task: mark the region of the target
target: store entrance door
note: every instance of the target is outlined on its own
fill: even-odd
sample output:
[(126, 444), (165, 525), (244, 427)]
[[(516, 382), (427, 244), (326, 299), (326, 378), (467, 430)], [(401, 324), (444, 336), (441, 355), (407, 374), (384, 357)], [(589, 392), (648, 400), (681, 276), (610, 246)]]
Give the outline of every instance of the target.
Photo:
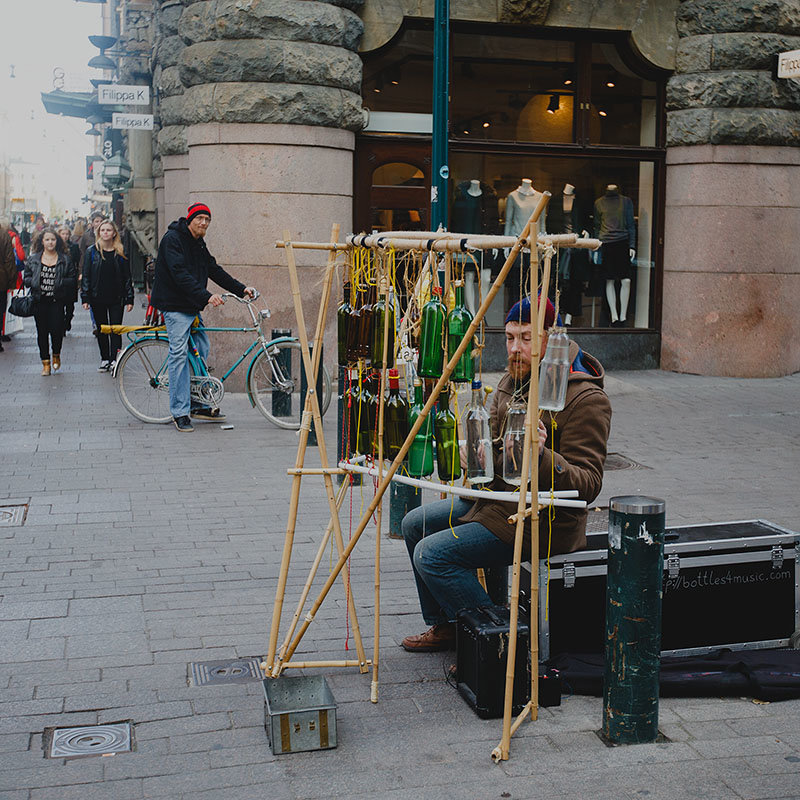
[(395, 230), (428, 230), (430, 217), (430, 144), (409, 142), (399, 143), (365, 137), (360, 137), (357, 143), (355, 157), (354, 230), (365, 232)]

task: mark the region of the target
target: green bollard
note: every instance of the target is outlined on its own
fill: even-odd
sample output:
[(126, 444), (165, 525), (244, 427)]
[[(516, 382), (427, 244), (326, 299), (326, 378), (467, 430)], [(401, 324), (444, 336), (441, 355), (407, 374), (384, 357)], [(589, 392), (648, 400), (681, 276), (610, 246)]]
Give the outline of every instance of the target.
[(402, 539), (401, 523), (405, 515), (410, 511), (420, 506), (422, 498), (422, 490), (402, 483), (392, 482), (390, 492), (389, 538)]
[(603, 737), (612, 744), (628, 744), (654, 742), (658, 735), (658, 716), (665, 503), (662, 499), (634, 496), (611, 497), (609, 508), (608, 565), (604, 688)]

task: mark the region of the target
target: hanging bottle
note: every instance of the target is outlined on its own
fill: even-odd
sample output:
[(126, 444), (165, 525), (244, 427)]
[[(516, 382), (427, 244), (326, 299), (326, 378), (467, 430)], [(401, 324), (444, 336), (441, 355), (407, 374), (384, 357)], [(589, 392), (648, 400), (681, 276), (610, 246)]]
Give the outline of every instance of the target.
[(351, 293), (349, 280), (345, 279), (343, 286), (343, 299), (337, 308), (337, 329), (338, 363), (341, 366), (346, 366), (348, 362), (348, 332), (352, 307), (350, 303), (350, 297)]
[(560, 411), (564, 409), (570, 367), (569, 356), (569, 341), (565, 328), (553, 328), (549, 336), (546, 350), (540, 366), (539, 389), (539, 400), (538, 405), (541, 410)]
[(409, 427), (409, 408), (406, 399), (401, 395), (399, 387), (399, 377), (397, 369), (390, 369), (388, 373), (389, 393), (384, 406), (384, 457), (393, 460), (399, 452), (408, 435)]
[(395, 314), (391, 296), (384, 292), (373, 306), (372, 323), (371, 359), (373, 367), (382, 368), (384, 364), (383, 350), (384, 338), (384, 330), (387, 314), (388, 316), (388, 344), (387, 367), (392, 366), (393, 362), (395, 330)]
[(490, 416), (484, 405), (484, 396), (480, 379), (472, 381), (472, 399), (462, 418), (462, 427), (466, 436), (467, 466), (467, 478), (471, 484), (478, 485), (490, 483), (494, 477), (494, 467), (492, 445), (492, 437)]
[(342, 433), (342, 439), (346, 444), (343, 449), (347, 451), (345, 455), (348, 457), (358, 451), (358, 435), (357, 420), (359, 397), (358, 370), (348, 370), (349, 380), (343, 396), (344, 413), (343, 418), (343, 425), (346, 426)]
[(461, 474), (456, 418), (449, 407), (450, 399), (449, 390), (446, 386), (440, 393), (438, 399), (438, 410), (435, 418), (434, 425), (438, 474), (441, 481), (449, 482), (458, 479)]
[[(448, 313), (446, 326), (447, 330), (448, 360), (452, 358), (467, 333), (469, 327), (473, 320), (473, 315), (464, 305), (462, 281), (455, 281), (455, 307)], [(474, 376), (474, 362), (472, 358), (472, 343), (471, 341), (455, 366), (450, 379), (454, 382), (470, 382)]]
[(378, 423), (379, 419), (380, 397), (381, 393), (380, 388), (381, 380), (379, 374), (374, 374), (370, 381), (370, 392), (368, 410), (368, 414), (370, 430), (370, 450), (376, 458), (379, 450)]
[(376, 286), (370, 285), (366, 288), (364, 303), (360, 309), (360, 317), (358, 339), (360, 357), (366, 360), (370, 359), (372, 351), (372, 338), (373, 310), (376, 298)]
[(361, 357), (359, 342), (359, 335), (361, 324), (361, 306), (363, 305), (365, 294), (365, 287), (359, 284), (356, 289), (349, 315), (349, 321), (347, 329), (347, 358), (350, 363), (356, 363)]
[(433, 290), (432, 296), (422, 309), (418, 365), (417, 371), (420, 376), (428, 378), (437, 378), (441, 376), (443, 364), (443, 344), (442, 337), (446, 310), (441, 298), (442, 294), (441, 287), (436, 286)]
[[(415, 436), (408, 453), (408, 473), (413, 477), (425, 477), (431, 475), (433, 471), (433, 414), (429, 414)], [(422, 382), (419, 378), (414, 381), (414, 402), (409, 411), (409, 429), (414, 425), (424, 406)]]
[(503, 479), (506, 483), (517, 486), (521, 485), (522, 473), (522, 463), (524, 448), (526, 405), (520, 401), (512, 401), (507, 408), (503, 436)]
[(360, 395), (359, 399), (360, 401), (358, 413), (358, 444), (360, 453), (366, 455), (372, 453), (373, 437), (373, 421), (371, 417), (374, 398), (372, 382), (371, 378), (364, 376), (362, 379)]

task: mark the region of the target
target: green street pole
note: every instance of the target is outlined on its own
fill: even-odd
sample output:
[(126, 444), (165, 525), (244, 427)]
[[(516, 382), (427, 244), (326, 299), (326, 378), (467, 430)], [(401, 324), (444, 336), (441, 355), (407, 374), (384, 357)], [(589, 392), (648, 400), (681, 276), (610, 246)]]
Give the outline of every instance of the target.
[(611, 497), (609, 507), (608, 564), (604, 690), (603, 735), (610, 743), (629, 744), (654, 742), (658, 735), (659, 682), (665, 513), (665, 503), (662, 499), (634, 496)]
[(449, 176), (448, 155), (448, 128), (449, 84), (449, 25), (450, 9), (449, 0), (435, 0), (434, 11), (433, 74), (432, 109), (433, 113), (432, 132), (431, 218), (431, 230), (438, 230), (440, 224), (445, 231), (448, 226), (448, 180)]

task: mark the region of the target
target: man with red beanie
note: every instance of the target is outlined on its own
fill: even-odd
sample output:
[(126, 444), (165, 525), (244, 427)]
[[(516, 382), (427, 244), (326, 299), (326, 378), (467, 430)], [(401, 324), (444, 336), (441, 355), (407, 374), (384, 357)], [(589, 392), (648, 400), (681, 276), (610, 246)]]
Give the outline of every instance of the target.
[(208, 250), (204, 239), (211, 221), (211, 211), (205, 203), (195, 203), (189, 206), (186, 216), (172, 223), (161, 240), (155, 266), (151, 304), (164, 314), (169, 344), (168, 362), (170, 409), (176, 428), (182, 432), (191, 432), (193, 428), (190, 417), (214, 421), (225, 420), (219, 409), (192, 404), (188, 347), (190, 332), (201, 358), (206, 361), (209, 351), (209, 342), (206, 333), (200, 329), (191, 330), (193, 321), (206, 306), (221, 306), (224, 301), (221, 295), (209, 292), (206, 287), (209, 279), (239, 297), (254, 296), (256, 290), (246, 287), (220, 267)]
[[(451, 649), (455, 646), (455, 617), (460, 609), (486, 606), (507, 601), (507, 566), (513, 562), (514, 525), (507, 518), (517, 512), (517, 504), (488, 499), (473, 501), (457, 497), (424, 505), (406, 514), (401, 529), (410, 555), (424, 621), (431, 626), (425, 633), (404, 638), (401, 645), (410, 652), (428, 652)], [(539, 490), (549, 490), (553, 476), (555, 490), (577, 489), (581, 499), (591, 502), (600, 492), (611, 417), (610, 403), (603, 389), (604, 369), (597, 360), (570, 341), (570, 372), (564, 410), (557, 412), (543, 412), (539, 425)], [(505, 320), (508, 365), (494, 395), (490, 413), (493, 439), (494, 480), (490, 486), (494, 491), (513, 491), (518, 488), (502, 481), (502, 438), (507, 410), (513, 399), (527, 404), (532, 358), (531, 302), (527, 297), (514, 305)], [(548, 513), (541, 514), (539, 524), (540, 556), (569, 552), (585, 546), (586, 509), (556, 508), (551, 541)], [(548, 331), (555, 322), (555, 309), (548, 299), (540, 359), (545, 353)], [(531, 559), (531, 519), (524, 526), (523, 554)], [(489, 593), (483, 589), (476, 576), (476, 568), (485, 568)]]

